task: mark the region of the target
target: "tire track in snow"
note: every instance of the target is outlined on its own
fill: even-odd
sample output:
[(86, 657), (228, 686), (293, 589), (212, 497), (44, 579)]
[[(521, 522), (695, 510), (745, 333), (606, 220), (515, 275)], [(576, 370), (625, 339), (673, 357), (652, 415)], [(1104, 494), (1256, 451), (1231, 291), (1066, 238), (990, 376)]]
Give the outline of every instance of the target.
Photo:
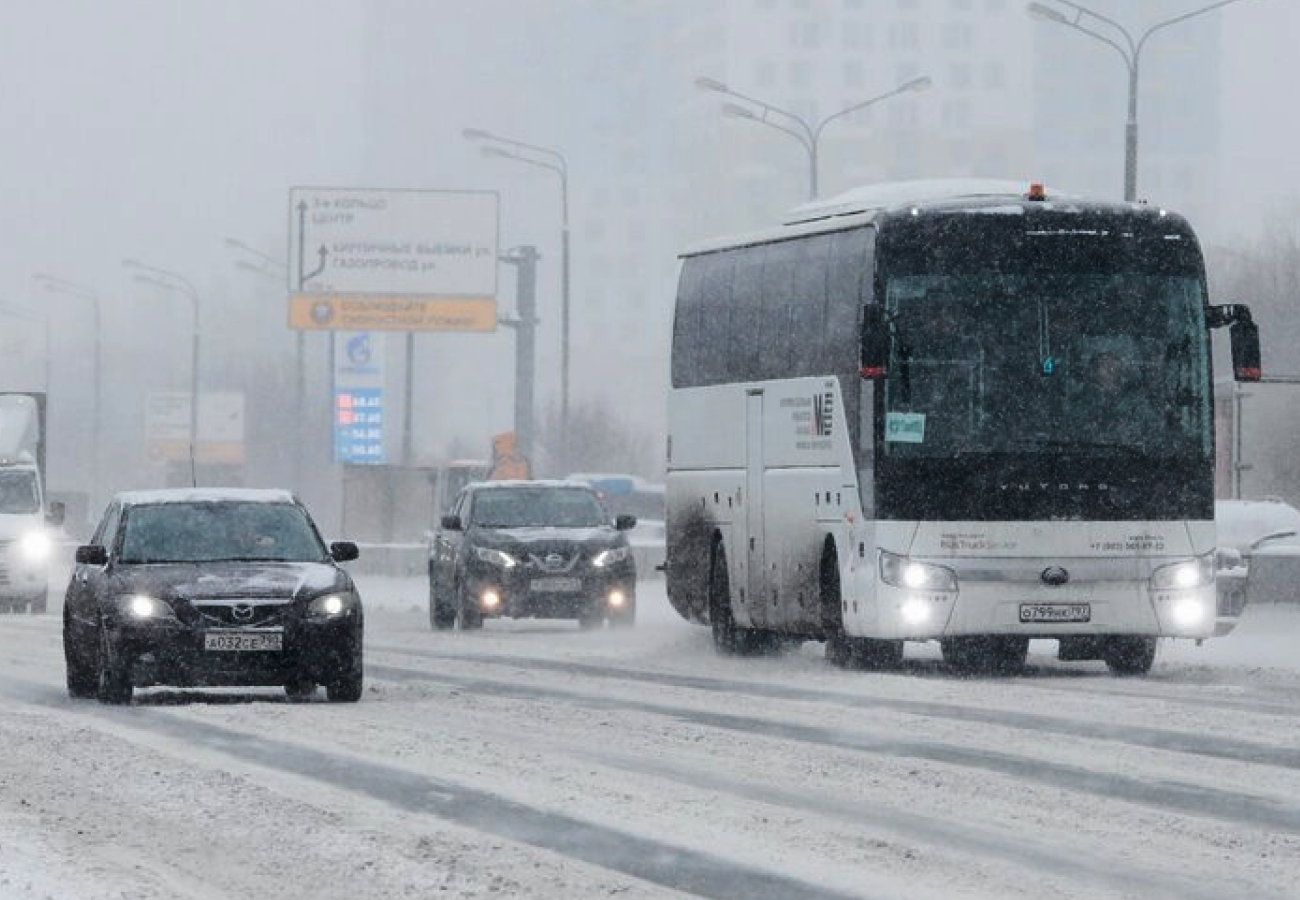
[[(719, 774), (686, 768), (667, 760), (587, 750), (574, 754), (593, 763), (635, 775), (645, 775), (673, 781), (698, 790), (727, 794), (799, 812), (835, 817), (859, 826), (904, 836), (908, 840), (966, 854), (980, 860), (995, 859), (1062, 878), (1072, 884), (1093, 883), (1121, 894), (1138, 887), (1142, 897), (1175, 900), (1220, 900), (1241, 895), (1241, 883), (1207, 883), (1203, 880), (1194, 881), (1173, 872), (1156, 872), (1116, 858), (1100, 858), (1066, 850), (1022, 833), (1008, 834), (993, 823), (979, 826), (960, 825), (950, 820), (897, 808), (876, 812), (858, 803), (819, 793), (815, 796), (756, 781), (742, 781)], [(1262, 894), (1254, 887), (1249, 895), (1256, 900), (1284, 900), (1279, 896)]]
[[(551, 852), (687, 894), (719, 900), (872, 900), (871, 895), (849, 894), (790, 877), (531, 806), (484, 791), (377, 762), (272, 739), (256, 734), (187, 718), (163, 709), (134, 704), (129, 710), (117, 710), (90, 702), (77, 703), (77, 709), (121, 728), (166, 737), (276, 771), (284, 772), (364, 795), (410, 813), (427, 814), (464, 827)], [(7, 679), (0, 691), (38, 705), (66, 709), (73, 702), (54, 697), (49, 686), (19, 679)]]
[(1145, 779), (1096, 771), (1030, 757), (935, 742), (872, 737), (831, 729), (629, 699), (617, 699), (572, 690), (533, 687), (512, 682), (446, 674), (382, 665), (368, 666), (370, 675), (395, 682), (427, 682), (448, 685), (474, 692), (516, 700), (561, 700), (604, 711), (630, 710), (664, 716), (702, 726), (864, 753), (986, 771), (1020, 780), (1030, 780), (1053, 788), (1269, 830), (1300, 833), (1300, 807), (1262, 797), (1238, 794), (1180, 782)]
[(743, 695), (757, 698), (820, 703), (867, 710), (887, 709), (930, 718), (939, 718), (1120, 743), (1132, 746), (1269, 766), (1300, 771), (1300, 747), (1275, 745), (1133, 725), (1114, 725), (1011, 710), (999, 710), (932, 701), (860, 696), (792, 686), (703, 676), (681, 675), (594, 664), (492, 655), (451, 654), (384, 647), (373, 649), (430, 659), (481, 663), (498, 666), (524, 666), (562, 673), (607, 677), (612, 679), (693, 689), (706, 692)]

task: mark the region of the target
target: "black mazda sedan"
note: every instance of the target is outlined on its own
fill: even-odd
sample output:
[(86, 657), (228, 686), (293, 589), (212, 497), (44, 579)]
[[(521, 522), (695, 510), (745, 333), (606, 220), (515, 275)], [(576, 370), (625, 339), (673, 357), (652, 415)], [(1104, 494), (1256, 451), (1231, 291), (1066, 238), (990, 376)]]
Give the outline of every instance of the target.
[(351, 577), (336, 564), (358, 557), (356, 544), (341, 541), (326, 548), (307, 510), (288, 492), (268, 490), (184, 489), (120, 493), (111, 503), (88, 544), (79, 548), (64, 605), (63, 634), (69, 694), (76, 698), (96, 697), (107, 703), (128, 703), (136, 686), (283, 686), (291, 698), (306, 699), (322, 684), (331, 701), (357, 701), (363, 690), (363, 613), (361, 601)]
[(471, 484), (458, 494), (432, 542), (429, 555), (430, 621), (434, 629), (480, 627), (485, 617), (576, 618), (583, 627), (596, 627), (607, 621), (616, 626), (635, 623), (635, 564), (625, 532), (635, 526), (636, 517), (624, 514), (612, 520), (592, 489), (579, 483), (549, 481), (506, 481)]

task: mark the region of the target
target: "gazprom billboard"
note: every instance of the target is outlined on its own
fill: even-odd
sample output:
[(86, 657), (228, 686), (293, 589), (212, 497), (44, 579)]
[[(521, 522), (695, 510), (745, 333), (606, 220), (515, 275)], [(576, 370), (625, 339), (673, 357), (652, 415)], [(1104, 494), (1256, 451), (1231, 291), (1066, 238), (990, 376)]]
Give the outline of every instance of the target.
[(290, 328), (321, 330), (492, 331), (496, 329), (499, 195), (492, 191), (426, 190), (299, 187), (290, 189), (289, 320)]
[(385, 432), (384, 385), (384, 335), (370, 332), (339, 332), (334, 333), (333, 405), (335, 462), (354, 465), (380, 465), (385, 462), (384, 443)]

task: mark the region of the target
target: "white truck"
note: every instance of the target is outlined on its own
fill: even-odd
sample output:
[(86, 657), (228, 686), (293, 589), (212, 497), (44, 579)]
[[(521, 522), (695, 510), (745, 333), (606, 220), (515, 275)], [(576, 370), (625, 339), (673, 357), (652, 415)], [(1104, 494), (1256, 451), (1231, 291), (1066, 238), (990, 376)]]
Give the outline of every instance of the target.
[(0, 612), (29, 610), (33, 613), (43, 613), (47, 607), (48, 570), (53, 544), (48, 527), (62, 525), (62, 504), (50, 504), (47, 510), (44, 479), (45, 463), (45, 396), (40, 392), (2, 392), (0, 396)]

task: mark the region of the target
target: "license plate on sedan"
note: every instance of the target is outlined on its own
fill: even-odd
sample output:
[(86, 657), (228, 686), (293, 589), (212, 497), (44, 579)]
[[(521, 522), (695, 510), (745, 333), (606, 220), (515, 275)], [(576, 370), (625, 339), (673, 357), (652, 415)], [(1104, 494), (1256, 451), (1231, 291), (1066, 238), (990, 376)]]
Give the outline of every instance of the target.
[(1029, 603), (1019, 605), (1019, 619), (1021, 623), (1085, 623), (1091, 620), (1091, 605), (1086, 603), (1052, 604)]
[(204, 650), (209, 651), (281, 651), (283, 635), (279, 630), (251, 632), (239, 631), (207, 631), (204, 637)]
[(570, 577), (556, 577), (554, 578), (541, 578), (532, 580), (531, 587), (532, 591), (546, 593), (575, 593), (580, 591), (582, 586), (581, 579)]

